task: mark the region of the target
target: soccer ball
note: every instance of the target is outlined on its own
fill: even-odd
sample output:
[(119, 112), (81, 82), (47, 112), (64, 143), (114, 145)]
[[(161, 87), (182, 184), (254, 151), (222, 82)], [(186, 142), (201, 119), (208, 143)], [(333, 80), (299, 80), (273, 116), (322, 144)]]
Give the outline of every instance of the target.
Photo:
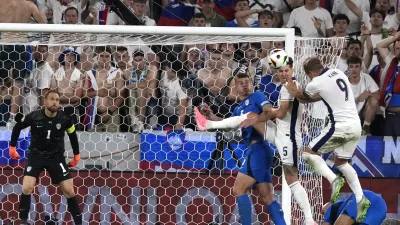
[(289, 59), (289, 58), (286, 52), (282, 49), (273, 49), (272, 51), (271, 49), (268, 59), (268, 63), (270, 67), (274, 69), (278, 69), (286, 65)]

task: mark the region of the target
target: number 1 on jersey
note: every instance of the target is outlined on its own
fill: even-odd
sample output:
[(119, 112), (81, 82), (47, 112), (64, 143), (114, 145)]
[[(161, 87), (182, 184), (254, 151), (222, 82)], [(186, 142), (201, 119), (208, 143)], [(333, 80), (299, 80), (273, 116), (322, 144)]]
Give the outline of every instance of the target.
[(345, 101), (348, 101), (348, 87), (345, 81), (344, 80), (339, 78), (339, 79), (336, 80), (336, 82), (338, 86), (341, 91), (345, 92)]
[(47, 133), (47, 137), (45, 138), (50, 139), (51, 131), (52, 130), (48, 130)]

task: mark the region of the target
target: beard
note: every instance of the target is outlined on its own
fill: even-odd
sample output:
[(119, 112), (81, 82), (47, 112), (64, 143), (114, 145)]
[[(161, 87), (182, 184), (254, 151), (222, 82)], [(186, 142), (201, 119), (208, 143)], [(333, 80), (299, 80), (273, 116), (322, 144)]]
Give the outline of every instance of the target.
[(58, 107), (54, 106), (49, 106), (51, 107), (47, 107), (46, 109), (53, 113), (54, 113), (58, 111)]

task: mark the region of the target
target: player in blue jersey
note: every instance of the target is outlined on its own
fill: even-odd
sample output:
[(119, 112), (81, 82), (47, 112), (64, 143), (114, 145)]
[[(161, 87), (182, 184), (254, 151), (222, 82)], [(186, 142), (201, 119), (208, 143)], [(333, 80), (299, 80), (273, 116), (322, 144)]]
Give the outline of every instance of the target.
[[(273, 151), (264, 141), (264, 131), (265, 127), (261, 124), (261, 129), (252, 126), (241, 129), (242, 136), (243, 140), (248, 147), (245, 152), (244, 160), (238, 174), (233, 188), (233, 192), (236, 197), (242, 225), (251, 225), (251, 219), (252, 209), (249, 197), (246, 193), (254, 185), (260, 195), (261, 202), (266, 205), (275, 225), (286, 225), (283, 215), (283, 212), (279, 204), (274, 200), (273, 191), (271, 169), (273, 158)], [(254, 113), (258, 114), (271, 109), (269, 102), (262, 92), (252, 92), (250, 76), (244, 73), (240, 73), (235, 76), (235, 83), (237, 92), (241, 102), (234, 110), (232, 117), (235, 121), (239, 117), (246, 117)], [(196, 107), (195, 112), (197, 125), (200, 130), (213, 129), (219, 128), (212, 125), (208, 120), (220, 121), (223, 119), (217, 117), (208, 110), (202, 110), (207, 117), (203, 116)]]
[(325, 204), (323, 208), (324, 218), (324, 225), (332, 225), (336, 224), (343, 225), (351, 225), (355, 224), (362, 225), (381, 225), (384, 220), (386, 216), (387, 210), (387, 206), (383, 198), (379, 195), (373, 192), (368, 190), (364, 190), (363, 193), (366, 198), (371, 202), (371, 206), (367, 210), (365, 218), (360, 222), (356, 224), (357, 216), (357, 204), (356, 199), (354, 194), (344, 199), (340, 200), (333, 203), (329, 203)]

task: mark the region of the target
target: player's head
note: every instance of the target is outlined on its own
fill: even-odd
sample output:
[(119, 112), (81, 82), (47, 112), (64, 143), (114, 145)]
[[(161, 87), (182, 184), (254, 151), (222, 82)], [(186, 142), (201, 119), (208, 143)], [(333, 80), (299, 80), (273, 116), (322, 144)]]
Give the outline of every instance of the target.
[(361, 75), (360, 74), (362, 69), (362, 60), (357, 56), (352, 56), (347, 59), (347, 63), (349, 72), (349, 76), (353, 77), (357, 77)]
[(251, 83), (250, 76), (246, 73), (238, 73), (235, 77), (235, 83), (237, 94), (241, 97), (246, 97), (252, 93)]
[(285, 82), (289, 79), (292, 79), (293, 73), (293, 60), (290, 56), (289, 58), (286, 66), (280, 68), (277, 73), (280, 79), (281, 83), (287, 83)]
[(315, 77), (319, 76), (320, 74), (324, 68), (324, 67), (320, 59), (316, 57), (312, 57), (305, 61), (304, 66), (303, 64), (304, 70), (305, 72), (310, 79), (312, 79)]
[(273, 26), (274, 22), (274, 16), (272, 12), (268, 10), (264, 10), (258, 14), (258, 22), (261, 28), (271, 28)]
[(44, 98), (45, 97), (44, 101), (44, 105), (46, 109), (53, 113), (58, 111), (58, 110), (60, 106), (60, 97), (59, 93), (55, 90), (50, 90), (45, 94)]

